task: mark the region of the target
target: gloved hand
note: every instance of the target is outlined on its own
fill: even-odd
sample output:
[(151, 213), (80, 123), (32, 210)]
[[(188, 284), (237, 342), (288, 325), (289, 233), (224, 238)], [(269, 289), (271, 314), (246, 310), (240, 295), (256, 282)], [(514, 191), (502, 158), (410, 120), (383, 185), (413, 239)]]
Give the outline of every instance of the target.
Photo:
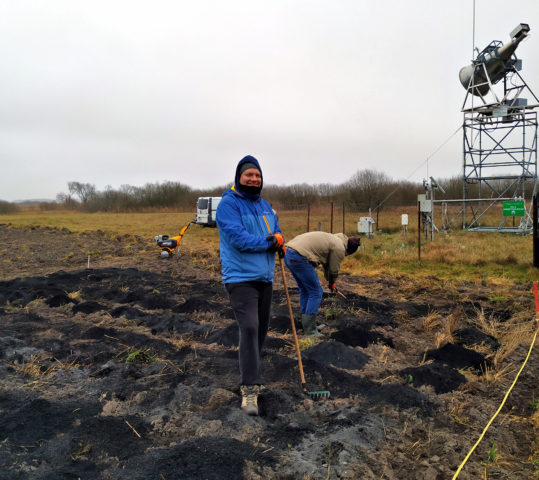
[(284, 238), (282, 234), (280, 233), (276, 233), (272, 235), (271, 235), (266, 238), (267, 241), (271, 241), (272, 243), (268, 249), (268, 251), (273, 252), (277, 252), (280, 248), (284, 247)]
[(286, 254), (286, 247), (283, 243), (283, 245), (279, 247), (277, 251), (279, 256), (279, 258), (284, 258)]

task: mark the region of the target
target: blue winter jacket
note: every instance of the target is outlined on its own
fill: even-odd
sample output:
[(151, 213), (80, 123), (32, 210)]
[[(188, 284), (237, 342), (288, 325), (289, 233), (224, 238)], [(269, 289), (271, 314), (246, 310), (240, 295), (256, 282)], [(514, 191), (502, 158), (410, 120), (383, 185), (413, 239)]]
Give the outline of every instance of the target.
[(273, 282), (275, 263), (275, 253), (267, 251), (273, 242), (265, 239), (270, 235), (281, 231), (276, 216), (269, 203), (256, 194), (245, 193), (238, 188), (239, 182), (239, 170), (242, 164), (247, 162), (254, 163), (260, 170), (258, 161), (253, 156), (247, 156), (239, 162), (236, 172), (235, 185), (224, 192), (217, 209), (216, 220), (220, 235), (220, 253), (222, 268), (222, 278), (224, 283), (233, 283), (251, 281)]

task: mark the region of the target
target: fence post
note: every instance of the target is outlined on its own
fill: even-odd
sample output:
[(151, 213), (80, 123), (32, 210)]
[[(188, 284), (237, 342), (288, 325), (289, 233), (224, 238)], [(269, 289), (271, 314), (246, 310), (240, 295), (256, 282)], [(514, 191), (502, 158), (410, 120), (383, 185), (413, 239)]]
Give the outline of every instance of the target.
[(532, 201), (533, 217), (533, 263), (534, 267), (539, 268), (539, 247), (538, 224), (538, 203), (537, 194), (535, 194)]
[(418, 215), (418, 260), (420, 263), (421, 259), (421, 215), (420, 202), (418, 201), (417, 211)]

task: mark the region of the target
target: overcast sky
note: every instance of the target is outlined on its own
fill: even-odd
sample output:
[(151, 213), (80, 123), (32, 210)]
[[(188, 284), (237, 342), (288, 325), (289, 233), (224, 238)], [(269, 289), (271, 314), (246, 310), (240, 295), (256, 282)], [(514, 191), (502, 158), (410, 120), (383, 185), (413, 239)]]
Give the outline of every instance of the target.
[[(461, 107), (466, 93), (458, 79), (458, 71), (473, 58), (473, 0), (435, 1), (430, 0), (332, 1), (297, 0), (159, 1), (4, 0), (0, 9), (0, 200), (53, 198), (72, 181), (95, 184), (98, 190), (125, 184), (141, 186), (148, 182), (177, 181), (198, 189), (231, 183), (236, 163), (247, 153), (260, 159), (266, 184), (343, 183), (362, 168), (380, 170), (394, 179), (420, 181), (430, 175), (440, 178), (461, 174), (462, 132), (450, 137), (462, 123)], [(475, 0), (475, 44), (481, 51), (491, 40), (509, 41), (509, 34), (520, 21), (531, 25), (531, 35), (515, 52), (523, 61), (522, 77), (539, 96), (539, 5), (537, 0)], [(447, 145), (425, 162), (450, 136)]]

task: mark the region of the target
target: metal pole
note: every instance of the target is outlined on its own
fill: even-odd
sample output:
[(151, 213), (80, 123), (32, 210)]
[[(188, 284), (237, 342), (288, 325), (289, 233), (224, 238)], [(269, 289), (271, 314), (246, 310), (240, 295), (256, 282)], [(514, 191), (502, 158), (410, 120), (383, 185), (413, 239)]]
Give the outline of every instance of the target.
[(435, 226), (434, 219), (434, 204), (435, 192), (431, 184), (431, 241), (434, 241), (434, 224)]
[(331, 202), (331, 210), (330, 233), (333, 233), (333, 224), (334, 208), (334, 204), (332, 200)]
[(532, 201), (533, 217), (533, 263), (534, 267), (539, 268), (539, 247), (538, 224), (538, 201), (537, 194), (535, 194)]
[(417, 209), (418, 213), (418, 260), (420, 263), (421, 259), (421, 218), (420, 203), (418, 200), (418, 205)]

